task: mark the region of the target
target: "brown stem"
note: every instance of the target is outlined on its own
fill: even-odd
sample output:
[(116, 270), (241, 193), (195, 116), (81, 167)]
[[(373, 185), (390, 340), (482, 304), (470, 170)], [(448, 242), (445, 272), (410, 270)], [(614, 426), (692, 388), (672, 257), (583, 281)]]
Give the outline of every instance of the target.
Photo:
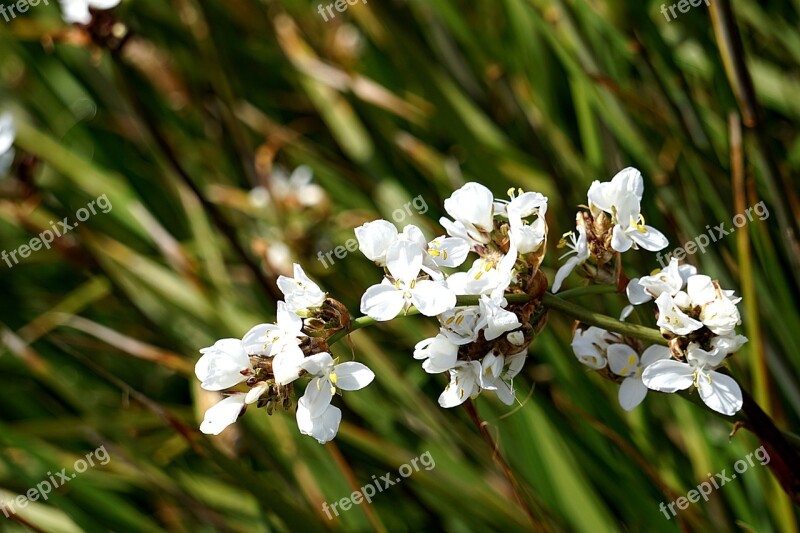
[[(504, 475), (510, 484), (514, 492), (516, 498), (519, 504), (526, 514), (529, 520), (536, 531), (550, 532), (550, 528), (536, 516), (528, 504), (520, 486), (511, 468), (502, 456), (488, 430), (487, 425), (480, 417), (474, 404), (470, 398), (463, 405), (465, 410), (487, 444), (492, 451), (493, 458), (501, 468)], [(543, 514), (539, 504), (533, 501), (539, 515)]]
[(747, 392), (743, 390), (743, 410), (747, 418), (743, 425), (758, 437), (761, 443), (767, 451), (770, 460), (768, 464), (784, 490), (796, 505), (800, 505), (800, 452), (786, 440), (782, 432), (771, 419)]

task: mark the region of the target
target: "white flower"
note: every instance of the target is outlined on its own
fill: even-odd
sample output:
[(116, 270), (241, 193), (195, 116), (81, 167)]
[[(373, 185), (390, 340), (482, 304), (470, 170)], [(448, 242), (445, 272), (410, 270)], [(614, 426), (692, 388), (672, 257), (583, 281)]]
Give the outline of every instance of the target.
[(588, 192), (589, 206), (594, 216), (598, 215), (601, 210), (611, 215), (614, 225), (611, 245), (614, 250), (620, 252), (626, 252), (632, 247), (640, 246), (649, 251), (658, 251), (664, 249), (668, 244), (666, 237), (653, 227), (644, 224), (644, 218), (641, 213), (641, 200), (644, 188), (642, 174), (635, 168), (626, 168), (621, 171), (609, 182), (594, 181)]
[(702, 275), (694, 275), (687, 281), (687, 292), (691, 300), (692, 306), (701, 306), (700, 321), (714, 333), (718, 335), (727, 335), (734, 332), (736, 326), (741, 323), (740, 315), (736, 305), (742, 298), (731, 299), (733, 291), (722, 291), (710, 277)]
[(571, 344), (573, 351), (579, 361), (583, 364), (593, 369), (601, 369), (607, 366), (606, 351), (611, 343), (618, 340), (605, 330), (594, 326), (584, 329), (576, 328), (574, 334)]
[(253, 327), (242, 339), (242, 343), (246, 352), (251, 355), (260, 355), (273, 358), (272, 367), (276, 382), (282, 385), (288, 384), (299, 377), (299, 366), (305, 356), (299, 346), (298, 337), (304, 337), (302, 318), (289, 310), (285, 302), (278, 302), (277, 323), (261, 324)]
[(281, 290), (285, 297), (285, 304), (287, 310), (295, 313), (313, 308), (318, 307), (325, 301), (326, 295), (305, 273), (300, 265), (294, 264), (294, 277), (290, 278), (282, 275), (277, 279), (277, 286)]
[(608, 347), (607, 354), (609, 368), (616, 374), (625, 378), (621, 384), (618, 394), (618, 399), (621, 407), (626, 411), (630, 411), (641, 403), (645, 397), (648, 390), (642, 380), (643, 371), (649, 366), (657, 361), (671, 358), (668, 348), (658, 345), (653, 345), (644, 350), (641, 357), (627, 344), (615, 344)]
[(247, 380), (253, 369), (250, 359), (243, 346), (241, 340), (228, 338), (219, 340), (212, 346), (199, 350), (202, 355), (195, 365), (195, 372), (197, 377), (201, 382), (201, 387), (206, 390), (213, 391), (220, 391), (234, 386)]
[(502, 294), (511, 283), (514, 277), (514, 269), (518, 255), (517, 251), (512, 242), (507, 253), (501, 257), (483, 257), (476, 260), (463, 278), (456, 278), (463, 282), (464, 294), (477, 295), (498, 292)]
[(425, 371), (432, 374), (444, 372), (449, 370), (456, 366), (459, 346), (450, 341), (444, 334), (440, 333), (435, 337), (424, 339), (415, 345), (413, 357), (419, 360), (424, 360), (422, 366)]
[[(527, 352), (523, 351), (509, 356), (497, 355), (491, 352), (485, 356), (481, 364), (481, 374), (480, 385), (482, 389), (494, 391), (502, 402), (507, 405), (512, 405), (514, 400), (513, 380), (519, 373), (523, 367), (527, 356)], [(507, 365), (508, 368), (503, 373), (503, 368)]]
[(492, 297), (485, 294), (481, 295), (479, 307), (480, 311), (480, 318), (477, 324), (477, 328), (484, 331), (484, 337), (488, 340), (493, 340), (499, 337), (505, 333), (518, 328), (522, 325), (514, 313), (503, 308), (507, 303), (506, 299), (502, 297), (502, 292), (498, 293), (493, 293)]
[[(441, 334), (445, 336), (450, 342), (458, 346), (467, 344), (476, 340), (478, 336), (479, 329), (477, 325), (480, 318), (480, 308), (477, 306), (468, 306), (466, 307), (459, 307), (439, 315), (439, 319), (441, 327)], [(459, 292), (454, 289), (448, 283), (448, 287), (455, 292)], [(451, 276), (448, 280), (449, 281), (455, 276)], [(459, 294), (467, 294), (463, 292)]]
[[(657, 324), (661, 329), (671, 332), (677, 335), (686, 335), (703, 327), (703, 323), (692, 318), (682, 311), (678, 303), (682, 303), (680, 297), (677, 302), (669, 293), (664, 292), (657, 298), (655, 302), (658, 307), (659, 313)], [(686, 293), (677, 292), (676, 297), (684, 296)]]
[(13, 146), (15, 138), (16, 132), (13, 116), (9, 113), (0, 114), (0, 177), (7, 175), (13, 161), (15, 152)]
[(446, 408), (451, 408), (460, 405), (468, 399), (480, 393), (480, 382), (482, 369), (480, 361), (459, 361), (455, 367), (449, 371), (450, 375), (450, 381), (438, 399), (440, 406)]
[[(579, 224), (576, 229), (579, 234), (577, 240), (574, 233), (565, 234), (564, 245), (571, 250), (562, 255), (559, 259), (561, 259), (575, 253), (575, 256), (568, 259), (566, 263), (560, 267), (556, 274), (551, 292), (555, 293), (559, 291), (563, 282), (570, 273), (578, 266), (586, 262), (590, 256), (586, 232), (582, 224)], [(570, 242), (565, 239), (569, 238)]]
[(429, 280), (418, 280), (424, 255), (415, 242), (407, 241), (398, 241), (386, 252), (387, 267), (395, 283), (385, 279), (382, 283), (368, 288), (361, 300), (361, 312), (378, 321), (386, 321), (395, 318), (401, 311), (406, 310), (413, 304), (424, 316), (435, 316), (454, 308), (456, 303), (456, 295), (441, 283)]
[(442, 267), (454, 268), (460, 266), (466, 259), (470, 251), (470, 244), (465, 240), (460, 238), (440, 236), (428, 243), (427, 252), (437, 266)]
[(301, 433), (315, 438), (321, 445), (333, 439), (337, 435), (342, 416), (340, 409), (332, 405), (328, 405), (322, 413), (313, 418), (304, 398), (300, 398), (298, 402), (296, 414), (296, 420)]
[(100, 10), (107, 10), (116, 7), (120, 2), (120, 0), (59, 0), (62, 11), (62, 17), (64, 21), (70, 24), (78, 23), (77, 24), (87, 25), (93, 20), (89, 9)]
[[(510, 239), (520, 255), (533, 252), (539, 249), (546, 239), (547, 229), (545, 218), (548, 198), (537, 192), (526, 192), (515, 197), (506, 205), (506, 214), (509, 220)], [(530, 225), (523, 220), (534, 215), (538, 216)], [(513, 189), (508, 192), (513, 195)]]
[(307, 410), (312, 418), (316, 418), (322, 415), (329, 405), (337, 389), (348, 391), (354, 391), (365, 387), (371, 383), (375, 376), (373, 372), (363, 364), (355, 362), (336, 363), (328, 352), (323, 352), (305, 358), (300, 367), (315, 377), (308, 384), (302, 399)]
[(440, 223), (447, 231), (449, 235), (467, 240), (471, 245), (484, 244), (490, 241), (489, 234), (493, 231), (494, 201), (493, 196), (490, 190), (479, 183), (469, 182), (454, 192), (449, 198), (444, 201), (444, 207), (446, 211), (455, 221), (452, 221), (444, 217), (440, 218)]
[(689, 277), (696, 275), (696, 267), (689, 265), (679, 265), (677, 259), (672, 258), (668, 266), (664, 269), (647, 276), (632, 279), (628, 285), (627, 290), (627, 296), (632, 305), (640, 305), (660, 296), (661, 294), (666, 292), (671, 296), (675, 296), (684, 286)]
[(714, 371), (722, 362), (726, 355), (722, 353), (712, 354), (703, 350), (693, 342), (687, 350), (687, 363), (673, 360), (661, 360), (652, 364), (645, 369), (642, 378), (645, 385), (650, 389), (668, 393), (673, 393), (679, 390), (684, 390), (694, 385), (697, 389), (702, 400), (710, 408), (720, 413), (731, 416), (741, 409), (743, 403), (741, 390), (735, 380), (728, 376)]
[(355, 234), (359, 244), (360, 251), (370, 260), (375, 262), (380, 266), (385, 266), (386, 262), (386, 255), (390, 246), (396, 242), (398, 234), (397, 228), (391, 223), (382, 219), (366, 223), (355, 229)]
[(290, 176), (283, 167), (276, 165), (269, 178), (270, 184), (269, 190), (260, 186), (253, 189), (250, 193), (250, 200), (253, 205), (260, 208), (268, 207), (274, 198), (281, 203), (291, 200), (304, 207), (313, 207), (324, 202), (326, 197), (326, 191), (321, 187), (313, 182), (313, 170), (304, 164), (294, 169)]

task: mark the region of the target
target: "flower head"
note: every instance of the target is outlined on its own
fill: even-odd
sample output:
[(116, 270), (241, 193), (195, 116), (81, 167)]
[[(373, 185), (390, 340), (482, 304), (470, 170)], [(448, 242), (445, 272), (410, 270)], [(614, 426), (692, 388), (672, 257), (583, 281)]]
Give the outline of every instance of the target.
[(612, 249), (618, 252), (626, 252), (632, 247), (641, 247), (649, 251), (658, 251), (664, 249), (668, 244), (666, 237), (656, 229), (645, 224), (641, 209), (641, 201), (644, 189), (642, 174), (636, 168), (626, 168), (621, 171), (609, 182), (594, 181), (588, 192), (589, 206), (593, 216), (597, 217), (601, 211), (611, 215), (613, 230), (611, 245)]
[(326, 293), (321, 290), (318, 285), (311, 280), (305, 273), (300, 265), (294, 263), (294, 277), (279, 276), (277, 283), (278, 287), (285, 296), (285, 306), (287, 310), (296, 313), (321, 306), (326, 298)]

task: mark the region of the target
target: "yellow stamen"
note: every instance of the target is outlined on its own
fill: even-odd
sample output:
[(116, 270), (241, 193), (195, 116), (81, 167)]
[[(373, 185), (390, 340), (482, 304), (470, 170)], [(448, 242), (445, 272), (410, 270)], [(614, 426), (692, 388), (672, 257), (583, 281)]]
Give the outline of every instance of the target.
[(464, 317), (463, 315), (459, 315), (457, 319), (456, 320), (456, 325), (460, 325), (463, 321)]

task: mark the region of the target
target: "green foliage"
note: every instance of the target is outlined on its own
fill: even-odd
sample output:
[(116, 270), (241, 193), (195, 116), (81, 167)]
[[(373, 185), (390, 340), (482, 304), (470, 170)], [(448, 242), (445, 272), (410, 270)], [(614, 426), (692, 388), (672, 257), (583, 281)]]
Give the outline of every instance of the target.
[[(559, 0), (420, 0), (359, 2), (327, 23), (306, 0), (127, 0), (112, 13), (127, 26), (131, 37), (120, 54), (80, 45), (82, 30), (62, 26), (54, 1), (0, 26), (1, 104), (18, 118), (16, 178), (0, 181), (0, 248), (11, 251), (104, 193), (114, 206), (12, 268), (0, 262), (0, 406), (0, 501), (22, 493), (102, 444), (113, 459), (71, 481), (46, 502), (28, 505), (10, 531), (29, 523), (43, 531), (475, 531), (524, 530), (530, 526), (505, 477), (464, 411), (444, 411), (435, 403), (445, 379), (425, 374), (411, 357), (412, 345), (435, 330), (418, 316), (359, 331), (335, 348), (336, 356), (361, 360), (378, 375), (371, 387), (338, 400), (345, 417), (337, 440), (325, 447), (298, 433), (292, 413), (248, 412), (225, 437), (204, 437), (196, 426), (215, 397), (199, 388), (192, 373), (198, 349), (274, 318), (275, 296), (265, 289), (284, 268), (274, 257), (285, 242), (294, 260), (355, 313), (361, 293), (380, 276), (374, 266), (354, 252), (325, 270), (316, 256), (346, 242), (357, 224), (384, 217), (421, 194), (430, 210), (407, 219), (434, 235), (443, 200), (463, 181), (480, 181), (502, 198), (510, 186), (549, 194), (550, 252), (544, 268), (551, 280), (558, 263), (557, 236), (574, 227), (574, 212), (593, 179), (606, 180), (625, 165), (644, 172), (647, 221), (667, 233), (673, 248), (740, 212), (764, 199), (771, 213), (687, 260), (746, 297), (742, 327), (751, 340), (732, 360), (732, 372), (785, 429), (798, 428), (800, 357), (797, 254), (787, 236), (798, 220), (800, 39), (797, 32), (800, 3), (737, 2), (735, 13), (763, 116), (744, 130), (745, 183), (739, 189), (732, 179), (730, 117), (742, 114), (740, 82), (719, 39), (730, 27), (705, 3), (668, 24), (654, 2)], [(797, 514), (768, 471), (760, 465), (668, 521), (658, 509), (760, 446), (754, 438), (681, 398), (653, 393), (630, 415), (618, 408), (616, 387), (578, 365), (569, 347), (572, 322), (552, 312), (548, 327), (532, 346), (528, 365), (516, 383), (520, 405), (511, 411), (490, 398), (477, 399), (478, 409), (536, 514), (554, 530), (583, 531), (793, 531)], [(246, 195), (257, 184), (267, 184), (274, 163), (309, 166), (330, 200), (312, 209), (287, 202), (258, 209)], [(437, 463), (329, 522), (320, 504), (337, 500), (428, 450)], [(623, 298), (597, 295), (580, 300), (586, 307), (617, 317)], [(651, 253), (626, 255), (629, 278), (658, 267)], [(266, 273), (258, 283), (243, 255)], [(202, 198), (176, 170), (174, 157)]]

